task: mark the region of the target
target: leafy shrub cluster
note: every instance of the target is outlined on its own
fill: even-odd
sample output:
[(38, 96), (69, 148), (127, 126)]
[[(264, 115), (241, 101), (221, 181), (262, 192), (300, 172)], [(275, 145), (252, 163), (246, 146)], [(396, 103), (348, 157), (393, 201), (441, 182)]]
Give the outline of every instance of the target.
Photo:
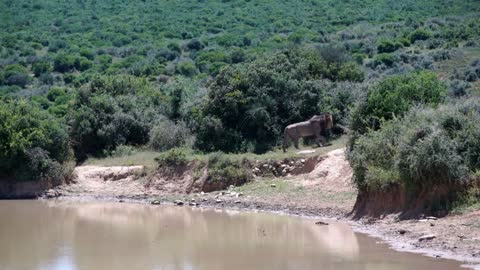
[(418, 191), (427, 188), (444, 184), (450, 186), (463, 186), (467, 181), (480, 167), (480, 102), (477, 98), (469, 101), (460, 101), (440, 106), (436, 109), (430, 108), (416, 108), (407, 113), (404, 118), (396, 119), (384, 124), (381, 129), (366, 134), (358, 138), (349, 158), (354, 170), (354, 180), (360, 190), (381, 190), (393, 183), (399, 184), (410, 190)]
[(253, 176), (249, 168), (246, 160), (241, 161), (239, 160), (235, 160), (229, 157), (221, 152), (211, 153), (208, 160), (208, 173), (206, 181), (207, 189), (208, 192), (208, 186), (215, 186), (215, 189), (225, 189), (232, 185), (238, 186), (248, 182), (252, 180)]
[(183, 166), (187, 164), (188, 162), (187, 156), (185, 150), (180, 148), (174, 148), (162, 153), (159, 157), (155, 158), (160, 167), (172, 167)]
[(397, 117), (401, 117), (411, 108), (419, 104), (426, 104), (434, 106), (444, 101), (447, 91), (446, 85), (437, 78), (436, 74), (424, 71), (405, 75), (390, 76), (369, 88), (366, 99), (360, 103), (353, 113), (352, 116), (351, 128), (354, 132), (362, 134), (370, 130), (374, 130), (379, 129), (382, 123)]
[(172, 148), (186, 146), (191, 137), (190, 131), (184, 122), (180, 122), (176, 123), (170, 120), (165, 118), (164, 120), (161, 120), (151, 129), (150, 134), (149, 146), (153, 149), (159, 151), (163, 151), (168, 150)]
[(39, 107), (25, 101), (0, 100), (0, 178), (10, 178), (27, 181), (36, 180), (42, 180), (49, 181), (53, 184), (70, 175), (67, 164), (71, 157), (68, 134), (64, 126), (47, 112), (40, 109)]
[(145, 145), (149, 140), (149, 134), (156, 121), (166, 114), (168, 109), (167, 102), (161, 92), (144, 79), (128, 76), (109, 76), (96, 78), (87, 86), (78, 91), (70, 112), (67, 117), (70, 128), (70, 135), (77, 159), (81, 160), (90, 155), (98, 156), (113, 150), (119, 145)]
[(229, 152), (252, 151), (260, 153), (268, 150), (276, 145), (283, 129), (287, 124), (300, 121), (326, 110), (336, 109), (339, 116), (345, 115), (345, 104), (335, 98), (347, 100), (353, 94), (346, 91), (329, 95), (329, 91), (334, 91), (331, 83), (325, 80), (358, 82), (364, 78), (360, 69), (354, 64), (345, 61), (341, 55), (334, 51), (327, 56), (325, 50), (320, 51), (304, 49), (284, 51), (262, 57), (254, 61), (236, 65), (223, 69), (209, 85), (209, 92), (206, 102), (202, 107), (196, 130), (196, 147), (204, 151), (224, 151)]

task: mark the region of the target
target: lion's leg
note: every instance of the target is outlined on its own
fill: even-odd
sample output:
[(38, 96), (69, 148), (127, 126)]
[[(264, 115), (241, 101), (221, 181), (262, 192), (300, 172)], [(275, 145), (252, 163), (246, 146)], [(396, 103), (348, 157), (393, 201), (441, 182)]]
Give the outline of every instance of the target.
[(299, 149), (299, 138), (294, 138), (293, 142), (294, 140), (294, 145), (296, 149)]

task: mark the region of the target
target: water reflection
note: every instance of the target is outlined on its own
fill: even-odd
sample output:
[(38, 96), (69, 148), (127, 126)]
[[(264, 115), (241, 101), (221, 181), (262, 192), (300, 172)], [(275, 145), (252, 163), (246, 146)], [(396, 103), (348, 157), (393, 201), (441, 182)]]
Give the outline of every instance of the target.
[(458, 265), (449, 261), (439, 261), (414, 255), (394, 252), (374, 243), (372, 239), (353, 233), (348, 226), (341, 224), (322, 226), (315, 225), (312, 220), (267, 214), (170, 207), (156, 207), (148, 205), (105, 203), (7, 201), (0, 203), (0, 269), (193, 269), (198, 270), (235, 269), (407, 269), (433, 266), (437, 269), (455, 269)]

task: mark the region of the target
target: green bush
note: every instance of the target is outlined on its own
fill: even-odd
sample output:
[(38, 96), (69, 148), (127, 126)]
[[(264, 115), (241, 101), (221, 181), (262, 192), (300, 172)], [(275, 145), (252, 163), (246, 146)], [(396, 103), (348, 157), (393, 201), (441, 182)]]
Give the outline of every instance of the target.
[(395, 62), (395, 58), (392, 54), (388, 53), (380, 53), (375, 56), (374, 62), (374, 66), (377, 66), (383, 64), (388, 67), (392, 67)]
[(99, 156), (112, 151), (119, 145), (145, 145), (148, 141), (151, 128), (155, 125), (155, 121), (168, 113), (168, 104), (161, 92), (144, 79), (123, 75), (113, 76), (97, 77), (92, 80), (90, 84), (83, 87), (76, 93), (75, 100), (67, 116), (70, 129), (70, 134), (77, 159), (81, 160), (90, 155)]
[(11, 86), (15, 86), (24, 87), (29, 83), (30, 83), (31, 79), (28, 73), (28, 70), (23, 66), (18, 64), (15, 64), (11, 65), (6, 65), (0, 73), (0, 83)]
[(175, 123), (172, 121), (167, 119), (164, 119), (155, 124), (155, 125), (150, 132), (149, 147), (155, 150), (159, 151), (163, 151), (168, 150), (172, 148), (184, 146), (186, 145), (191, 135), (189, 130), (183, 122), (179, 122)]
[(50, 63), (48, 62), (37, 62), (33, 64), (32, 65), (32, 71), (35, 75), (37, 77), (45, 73), (51, 72), (52, 71), (52, 67)]
[(225, 154), (221, 152), (216, 152), (209, 155), (208, 162), (208, 173), (206, 183), (206, 191), (212, 191), (209, 189), (225, 189), (232, 185), (238, 186), (243, 184), (249, 182), (253, 177), (249, 168), (246, 160), (242, 161), (232, 159)]
[(17, 101), (9, 100), (0, 100), (0, 177), (12, 178), (16, 181), (48, 180), (53, 184), (61, 182), (70, 172), (66, 168), (66, 164), (71, 158), (68, 135), (66, 127), (46, 112), (42, 110), (35, 105), (22, 100)]
[(64, 54), (59, 54), (55, 57), (54, 62), (54, 70), (62, 73), (73, 70), (79, 63), (79, 59), (76, 57), (72, 55)]
[(387, 187), (392, 183), (398, 184), (413, 192), (426, 190), (430, 187), (442, 185), (461, 187), (465, 185), (475, 174), (480, 168), (480, 124), (480, 103), (478, 99), (467, 101), (459, 101), (452, 104), (442, 105), (437, 108), (412, 109), (403, 119), (396, 119), (384, 124), (381, 129), (366, 134), (359, 137), (349, 155), (349, 160), (354, 171), (354, 181), (360, 190), (381, 190)]
[(447, 88), (445, 84), (438, 79), (434, 73), (425, 71), (404, 75), (400, 75), (389, 77), (370, 87), (366, 100), (360, 103), (353, 113), (352, 118), (351, 129), (356, 132), (363, 133), (370, 129), (376, 130), (380, 127), (381, 123), (401, 116), (411, 108), (419, 104), (426, 104), (434, 106), (442, 102), (447, 93)]
[(385, 39), (381, 39), (383, 40), (380, 40), (377, 46), (378, 53), (391, 53), (403, 47), (403, 44), (399, 42), (394, 41)]
[(422, 29), (418, 29), (414, 31), (409, 35), (409, 39), (411, 43), (415, 43), (417, 41), (422, 40), (426, 40), (432, 37), (432, 33), (426, 30)]
[(168, 167), (183, 166), (187, 164), (188, 162), (187, 156), (185, 150), (184, 150), (180, 148), (173, 148), (168, 151), (161, 154), (160, 156), (155, 158), (155, 160), (159, 165), (159, 167)]

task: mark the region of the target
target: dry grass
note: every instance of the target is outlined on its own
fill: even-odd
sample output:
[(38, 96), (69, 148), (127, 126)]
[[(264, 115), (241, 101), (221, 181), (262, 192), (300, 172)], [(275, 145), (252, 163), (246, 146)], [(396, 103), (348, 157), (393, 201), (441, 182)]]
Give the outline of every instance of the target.
[[(91, 158), (85, 161), (83, 165), (112, 166), (128, 166), (141, 165), (145, 166), (147, 170), (150, 170), (156, 168), (158, 164), (154, 159), (159, 156), (161, 152), (140, 149), (131, 155), (119, 157)], [(251, 160), (281, 160), (281, 159), (298, 157), (301, 156), (296, 153), (301, 150), (312, 150), (311, 147), (300, 146), (300, 150), (290, 147), (286, 153), (285, 153), (279, 148), (260, 155), (251, 153), (237, 154), (227, 154), (228, 157), (234, 160), (240, 160), (245, 158)], [(307, 157), (315, 155), (324, 154), (333, 150), (345, 147), (347, 140), (347, 136), (344, 136), (332, 141), (330, 146), (318, 148), (313, 148), (315, 153), (303, 155), (301, 157)], [(189, 160), (198, 160), (207, 161), (210, 154), (204, 154), (196, 152), (190, 149), (185, 149)]]

